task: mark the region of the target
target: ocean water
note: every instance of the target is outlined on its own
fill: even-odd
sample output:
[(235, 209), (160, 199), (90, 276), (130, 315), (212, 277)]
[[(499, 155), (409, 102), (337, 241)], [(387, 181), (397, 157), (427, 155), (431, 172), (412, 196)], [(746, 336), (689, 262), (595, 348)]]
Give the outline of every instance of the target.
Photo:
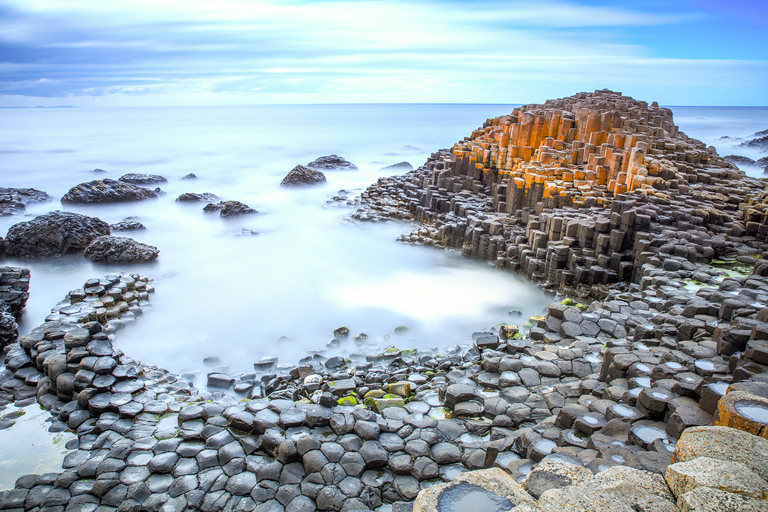
[[(124, 270), (154, 277), (156, 290), (151, 306), (139, 321), (118, 333), (117, 346), (131, 357), (181, 373), (196, 375), (199, 386), (205, 382), (205, 357), (219, 357), (218, 367), (233, 373), (252, 371), (254, 361), (272, 356), (289, 365), (318, 350), (328, 356), (377, 352), (389, 346), (444, 352), (452, 345), (469, 343), (471, 333), (504, 322), (518, 323), (541, 310), (553, 298), (513, 273), (497, 270), (488, 264), (462, 259), (457, 253), (396, 243), (396, 237), (412, 228), (401, 223), (355, 225), (346, 219), (354, 210), (324, 204), (342, 188), (357, 194), (380, 177), (397, 173), (382, 167), (406, 160), (417, 168), (433, 152), (466, 137), (486, 119), (511, 112), (512, 105), (285, 105), (277, 106), (92, 109), (6, 109), (0, 112), (0, 186), (32, 187), (48, 191), (54, 201), (28, 207), (28, 217), (59, 209), (97, 216), (111, 224), (135, 215), (148, 230), (123, 234), (161, 249), (157, 263), (119, 266), (92, 263), (77, 255), (43, 260), (4, 259), (3, 264), (28, 266), (32, 272), (30, 297), (21, 327), (23, 333), (40, 324), (56, 302), (87, 279)], [(115, 179), (127, 173), (161, 174), (170, 181), (160, 186), (168, 194), (154, 201), (102, 206), (61, 206), (60, 197), (76, 184), (105, 176)], [(766, 109), (685, 108), (672, 108), (683, 131), (712, 145), (721, 135), (746, 136), (765, 127)], [(300, 189), (282, 189), (279, 182), (294, 166), (334, 153), (356, 164), (360, 171), (328, 171), (326, 185)], [(228, 220), (202, 212), (202, 204), (177, 204), (174, 199), (183, 192), (212, 192), (224, 199), (242, 200), (261, 214)], [(339, 326), (348, 326), (353, 334), (366, 333), (370, 340), (361, 346), (350, 339), (333, 349), (326, 346)], [(0, 234), (26, 217), (0, 217)], [(394, 335), (394, 328), (403, 325), (410, 329), (406, 335)], [(521, 310), (523, 319), (509, 317), (509, 310)], [(196, 173), (198, 180), (180, 180), (187, 173)], [(260, 234), (242, 236), (244, 227)], [(93, 174), (95, 167), (107, 173)]]

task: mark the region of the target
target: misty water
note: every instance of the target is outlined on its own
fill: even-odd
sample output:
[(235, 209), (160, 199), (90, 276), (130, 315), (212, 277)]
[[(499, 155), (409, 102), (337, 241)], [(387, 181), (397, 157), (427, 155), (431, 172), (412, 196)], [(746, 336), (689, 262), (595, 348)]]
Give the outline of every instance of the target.
[[(53, 196), (53, 201), (28, 207), (27, 215), (0, 218), (0, 235), (15, 223), (57, 209), (97, 216), (112, 224), (134, 215), (148, 230), (120, 234), (157, 246), (161, 255), (155, 264), (116, 266), (90, 263), (79, 255), (39, 260), (5, 259), (3, 263), (32, 269), (30, 296), (21, 328), (23, 334), (43, 322), (51, 307), (89, 278), (123, 271), (152, 276), (157, 291), (140, 321), (118, 333), (117, 346), (133, 358), (181, 373), (196, 375), (199, 386), (210, 369), (202, 359), (215, 355), (231, 373), (251, 371), (261, 357), (277, 356), (281, 363), (294, 364), (309, 353), (325, 350), (325, 356), (377, 352), (389, 346), (445, 352), (451, 345), (469, 343), (471, 333), (503, 322), (522, 323), (553, 299), (512, 272), (499, 271), (489, 264), (463, 259), (455, 252), (398, 244), (395, 239), (412, 228), (404, 223), (355, 224), (346, 220), (354, 210), (324, 204), (342, 188), (357, 194), (380, 177), (398, 173), (382, 167), (404, 161), (419, 167), (431, 153), (470, 135), (486, 119), (511, 112), (511, 105), (288, 105), (276, 106), (92, 109), (3, 109), (0, 127), (0, 186), (39, 188)], [(152, 201), (101, 206), (62, 206), (58, 199), (74, 185), (97, 178), (117, 178), (128, 173), (160, 174), (170, 181), (160, 187), (168, 194)], [(764, 127), (766, 109), (712, 109), (688, 107), (673, 111), (684, 132), (713, 144), (721, 135), (746, 136)], [(295, 166), (329, 154), (338, 154), (357, 165), (360, 171), (328, 171), (326, 185), (299, 189), (282, 189), (279, 182)], [(203, 204), (178, 204), (174, 198), (185, 192), (213, 192), (223, 199), (242, 200), (261, 214), (229, 220), (202, 211)], [(370, 341), (360, 347), (350, 339), (337, 348), (325, 349), (335, 328), (348, 325), (353, 335), (365, 332)], [(409, 327), (406, 335), (394, 335), (395, 327)], [(509, 317), (509, 310), (521, 310), (523, 318)], [(193, 172), (198, 180), (180, 179)], [(242, 235), (244, 227), (259, 235)]]

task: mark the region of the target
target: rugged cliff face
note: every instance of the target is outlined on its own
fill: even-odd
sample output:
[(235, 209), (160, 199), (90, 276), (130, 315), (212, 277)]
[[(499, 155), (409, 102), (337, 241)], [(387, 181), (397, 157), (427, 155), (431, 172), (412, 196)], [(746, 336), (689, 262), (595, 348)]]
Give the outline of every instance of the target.
[(424, 166), (403, 176), (380, 180), (360, 197), (363, 208), (352, 217), (362, 220), (401, 219), (417, 221), (423, 225), (417, 232), (403, 237), (404, 241), (460, 249), (465, 256), (493, 261), (500, 267), (522, 272), (528, 277), (565, 290), (598, 293), (603, 286), (640, 279), (637, 270), (652, 259), (659, 267), (664, 254), (675, 254), (693, 264), (709, 262), (713, 258), (744, 256), (761, 252), (766, 241), (765, 182), (747, 176), (700, 141), (689, 138), (674, 125), (671, 110), (604, 90), (517, 108), (510, 115), (488, 120), (481, 128), (449, 149), (434, 154)]

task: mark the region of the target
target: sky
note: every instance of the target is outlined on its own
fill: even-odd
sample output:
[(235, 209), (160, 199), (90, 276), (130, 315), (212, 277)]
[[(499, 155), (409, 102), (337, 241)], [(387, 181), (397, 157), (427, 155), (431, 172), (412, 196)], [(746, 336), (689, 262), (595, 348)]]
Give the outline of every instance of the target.
[(391, 0), (217, 0), (0, 0), (0, 106), (97, 106), (216, 105), (292, 103), (540, 103), (548, 99), (605, 88), (664, 105), (768, 106), (768, 0), (665, 0), (606, 1), (596, 0), (481, 1)]

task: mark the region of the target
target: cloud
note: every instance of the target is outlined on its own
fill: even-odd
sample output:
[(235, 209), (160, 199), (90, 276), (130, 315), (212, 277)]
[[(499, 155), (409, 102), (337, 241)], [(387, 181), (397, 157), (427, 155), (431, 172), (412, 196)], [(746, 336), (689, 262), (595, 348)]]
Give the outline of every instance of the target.
[(691, 30), (712, 18), (705, 9), (689, 9), (682, 3), (646, 6), (640, 0), (630, 8), (614, 5), (592, 5), (574, 1), (526, 2), (492, 1), (468, 2), (407, 1), (283, 1), (125, 0), (117, 3), (86, 0), (0, 0), (0, 94), (37, 97), (114, 97), (118, 102), (128, 96), (164, 95), (168, 103), (197, 95), (231, 94), (255, 103), (294, 94), (294, 101), (387, 101), (528, 101), (509, 93), (529, 95), (570, 83), (570, 95), (580, 84), (691, 87), (700, 79), (722, 89), (767, 86), (765, 61), (677, 57), (660, 42), (652, 47), (638, 35), (652, 31)]

